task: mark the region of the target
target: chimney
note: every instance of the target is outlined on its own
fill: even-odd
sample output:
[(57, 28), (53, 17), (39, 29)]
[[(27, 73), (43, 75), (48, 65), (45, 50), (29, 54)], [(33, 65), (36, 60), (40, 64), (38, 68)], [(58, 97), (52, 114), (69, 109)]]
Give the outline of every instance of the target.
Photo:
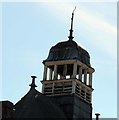
[(31, 76), (32, 80), (32, 83), (28, 86), (31, 86), (31, 89), (36, 89), (34, 88), (38, 86), (35, 85), (35, 78), (38, 78), (35, 76)]
[(95, 113), (96, 117), (96, 120), (100, 120), (99, 119), (100, 114), (99, 113)]

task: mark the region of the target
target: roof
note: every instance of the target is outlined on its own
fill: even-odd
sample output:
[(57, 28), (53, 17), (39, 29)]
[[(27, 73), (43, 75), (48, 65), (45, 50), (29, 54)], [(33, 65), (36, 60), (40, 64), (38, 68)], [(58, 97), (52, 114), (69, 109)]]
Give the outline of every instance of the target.
[(2, 104), (3, 107), (7, 107), (12, 108), (13, 107), (13, 103), (8, 100), (4, 100), (6, 101), (0, 101), (0, 107)]
[(49, 98), (45, 96), (42, 93), (38, 92), (34, 87), (34, 89), (30, 89), (30, 90), (17, 104), (16, 102), (15, 109), (15, 118), (44, 118), (42, 119), (47, 118), (65, 118), (64, 114), (60, 109), (58, 106), (53, 103), (52, 102)]
[(76, 42), (72, 40), (67, 40), (69, 41), (60, 42), (55, 45), (56, 46), (51, 47), (49, 54), (47, 59), (43, 61), (43, 63), (48, 61), (52, 61), (67, 60), (74, 59), (79, 60), (83, 63), (89, 66), (90, 66), (90, 57), (88, 52), (77, 44)]

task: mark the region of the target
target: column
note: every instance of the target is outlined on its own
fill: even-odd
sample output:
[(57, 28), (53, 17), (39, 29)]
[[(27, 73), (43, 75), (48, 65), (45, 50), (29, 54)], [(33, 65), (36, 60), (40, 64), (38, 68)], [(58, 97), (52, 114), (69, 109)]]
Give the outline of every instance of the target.
[(54, 92), (54, 85), (55, 83), (53, 81), (52, 88), (52, 95)]
[(81, 97), (81, 84), (79, 84), (79, 94)]
[(78, 78), (82, 83), (82, 66), (79, 66), (79, 78)]
[(92, 86), (92, 73), (90, 71), (89, 76), (89, 86), (93, 87)]
[(57, 72), (57, 65), (54, 65), (54, 80), (56, 80), (58, 75)]
[(63, 75), (60, 75), (60, 79), (63, 79)]
[(75, 93), (76, 85), (76, 81), (74, 79), (72, 82), (72, 94)]
[(75, 80), (77, 73), (77, 63), (74, 63), (73, 68), (73, 74), (72, 78), (74, 78)]
[(44, 71), (43, 80), (47, 80), (47, 67), (48, 66), (44, 65)]
[(86, 87), (84, 90), (84, 98), (86, 101)]
[(86, 88), (81, 88), (81, 97), (86, 100)]
[(52, 73), (53, 73), (52, 69), (50, 69), (49, 76), (49, 80), (52, 80)]
[(42, 92), (44, 95), (44, 84), (42, 84)]
[(87, 81), (87, 69), (84, 69), (84, 82), (86, 85)]
[(67, 69), (67, 65), (65, 64), (63, 68), (63, 79), (66, 79)]

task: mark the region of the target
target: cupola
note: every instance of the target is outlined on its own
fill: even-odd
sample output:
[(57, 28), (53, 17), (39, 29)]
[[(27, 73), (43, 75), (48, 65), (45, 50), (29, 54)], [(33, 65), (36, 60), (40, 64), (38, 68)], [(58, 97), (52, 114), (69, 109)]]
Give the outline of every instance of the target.
[(79, 45), (73, 40), (73, 24), (74, 12), (73, 10), (71, 21), (71, 27), (69, 36), (67, 41), (57, 43), (56, 45), (52, 46), (49, 52), (49, 54), (46, 60), (43, 61), (44, 67), (44, 72), (42, 84), (42, 92), (47, 96), (55, 96), (64, 95), (75, 94), (79, 96), (82, 99), (89, 103), (91, 103), (92, 89), (93, 91), (92, 84), (92, 75), (94, 71), (94, 68), (91, 67), (90, 60), (90, 56), (88, 52)]

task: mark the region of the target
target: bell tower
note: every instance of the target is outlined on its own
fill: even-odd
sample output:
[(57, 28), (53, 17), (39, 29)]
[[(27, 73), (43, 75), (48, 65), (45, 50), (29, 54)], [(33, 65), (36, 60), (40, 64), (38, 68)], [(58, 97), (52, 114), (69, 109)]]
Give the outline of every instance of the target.
[(42, 93), (52, 99), (62, 110), (66, 116), (67, 118), (71, 118), (72, 120), (76, 118), (81, 119), (86, 119), (91, 120), (92, 118), (92, 90), (93, 92), (92, 83), (92, 75), (95, 70), (94, 69), (90, 64), (90, 57), (88, 52), (76, 43), (73, 39), (73, 24), (74, 10), (72, 13), (71, 23), (71, 27), (69, 36), (69, 40), (62, 42), (57, 43), (55, 46), (51, 47), (48, 58), (47, 59), (43, 61), (44, 66), (44, 70), (43, 81), (41, 81), (42, 85)]

